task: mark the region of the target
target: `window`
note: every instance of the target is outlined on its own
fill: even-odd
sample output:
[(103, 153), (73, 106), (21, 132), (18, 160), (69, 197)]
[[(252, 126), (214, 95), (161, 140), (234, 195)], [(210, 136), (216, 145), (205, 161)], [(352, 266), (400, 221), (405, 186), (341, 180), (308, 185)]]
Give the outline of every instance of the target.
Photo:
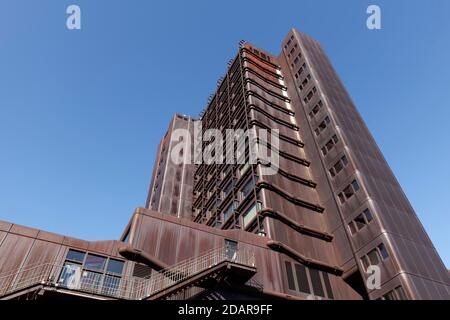
[(303, 81), (301, 85), (299, 86), (300, 90), (303, 90), (306, 86), (311, 78), (311, 76), (309, 73)]
[(79, 280), (81, 276), (81, 265), (74, 263), (69, 262), (65, 262), (64, 266), (61, 272), (58, 282), (59, 285), (66, 288), (73, 289), (78, 289), (79, 285)]
[(356, 233), (362, 229), (373, 220), (373, 217), (369, 209), (366, 209), (352, 221), (349, 223), (349, 227), (352, 235)]
[(361, 257), (361, 260), (363, 264), (366, 269), (371, 265), (377, 265), (380, 263), (381, 259), (386, 260), (389, 256), (388, 251), (383, 243), (382, 243), (369, 252), (368, 252), (366, 256)]
[(345, 155), (341, 157), (338, 162), (335, 163), (333, 167), (329, 169), (330, 174), (333, 178), (334, 177), (339, 173), (348, 165), (348, 161)]
[(240, 176), (242, 177), (247, 171), (250, 167), (251, 166), (247, 163), (245, 163), (243, 167), (240, 170)]
[(259, 207), (258, 203), (255, 203), (245, 212), (243, 216), (243, 220), (244, 228), (255, 218)]
[(77, 251), (78, 250), (69, 249), (68, 254), (67, 252), (66, 260), (75, 261), (81, 263), (83, 262), (85, 256), (85, 252)]
[(118, 274), (122, 274), (123, 269), (124, 265), (124, 262), (119, 260), (111, 259), (110, 259), (108, 263), (107, 272)]
[(395, 291), (399, 300), (407, 300), (407, 298), (406, 294), (403, 289), (402, 286), (399, 286), (395, 288)]
[(334, 135), (325, 145), (322, 149), (321, 149), (324, 156), (330, 151), (332, 150), (339, 140), (338, 141), (337, 135)]
[(323, 131), (325, 130), (330, 122), (330, 118), (327, 116), (326, 116), (323, 121), (319, 124), (318, 129), (317, 127), (315, 131), (317, 136)]
[(232, 189), (232, 181), (230, 181), (225, 187), (223, 190), (223, 197), (226, 198), (230, 193)]
[(358, 231), (365, 227), (366, 226), (366, 222), (363, 215), (361, 214), (355, 218), (354, 222)]
[(286, 273), (287, 274), (288, 286), (290, 290), (296, 290), (294, 280), (292, 268), (292, 264), (288, 261), (285, 261)]
[(232, 202), (225, 210), (223, 213), (223, 220), (224, 222), (228, 220), (230, 218), (234, 211), (234, 202)]
[(387, 293), (383, 296), (385, 299), (386, 300), (397, 300), (396, 297), (395, 293), (393, 290)]
[(322, 273), (325, 286), (327, 292), (328, 298), (333, 299), (334, 299), (334, 295), (333, 294), (331, 285), (328, 273), (322, 272), (324, 273)]
[(227, 258), (227, 259), (232, 261), (236, 259), (238, 250), (238, 242), (231, 240), (225, 239), (225, 254)]
[(378, 249), (382, 258), (385, 259), (387, 259), (389, 256), (388, 252), (384, 244), (382, 242), (378, 247)]
[(365, 216), (368, 223), (370, 223), (373, 219), (372, 213), (371, 213), (369, 209), (365, 209), (364, 212), (364, 216)]
[(325, 297), (323, 288), (321, 282), (320, 278), (320, 274), (318, 270), (310, 268), (309, 271), (313, 288), (314, 294), (318, 296)]
[(299, 290), (302, 292), (307, 293), (309, 294), (310, 292), (309, 284), (306, 271), (306, 267), (302, 265), (298, 264), (295, 264), (295, 269), (297, 278), (297, 282)]
[(383, 295), (380, 299), (383, 300), (408, 300), (408, 299), (401, 285)]
[(356, 180), (353, 180), (351, 184), (346, 187), (342, 192), (338, 194), (339, 200), (340, 198), (341, 203), (343, 203), (347, 200), (351, 198), (359, 189), (360, 188), (359, 185)]
[(319, 270), (307, 267), (301, 264), (296, 263), (292, 263), (289, 261), (285, 261), (287, 282), (288, 284), (288, 288), (292, 290), (307, 294), (312, 294), (323, 297), (326, 297), (330, 299), (334, 299), (332, 288), (328, 274)]
[(309, 116), (311, 119), (315, 117), (314, 116), (318, 113), (319, 113), (320, 110), (323, 105), (322, 101), (321, 100), (317, 103), (309, 114)]
[(372, 266), (373, 265), (378, 265), (380, 261), (377, 250), (376, 249), (372, 249), (367, 255), (368, 258)]
[(311, 100), (313, 96), (316, 92), (317, 91), (316, 87), (313, 87), (311, 91), (308, 93), (306, 98), (307, 100), (307, 102)]
[(366, 270), (367, 270), (370, 265), (370, 261), (369, 261), (367, 256), (363, 256), (362, 258), (361, 256), (361, 261), (363, 265), (365, 271)]
[(86, 259), (84, 267), (88, 269), (95, 270), (103, 271), (105, 266), (106, 260), (106, 258), (104, 257), (91, 254), (88, 254), (87, 258)]
[(254, 180), (252, 176), (245, 184), (242, 188), (241, 195), (242, 195), (242, 199), (245, 199), (253, 190), (254, 184)]

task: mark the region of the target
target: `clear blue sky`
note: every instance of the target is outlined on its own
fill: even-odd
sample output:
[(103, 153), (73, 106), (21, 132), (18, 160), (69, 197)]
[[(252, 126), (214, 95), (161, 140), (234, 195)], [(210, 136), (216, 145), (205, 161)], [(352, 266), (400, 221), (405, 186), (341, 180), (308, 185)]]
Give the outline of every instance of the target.
[[(226, 62), (235, 55), (239, 40), (244, 39), (277, 54), (283, 37), (293, 26), (319, 40), (324, 47), (447, 266), (450, 266), (449, 220), (450, 180), (449, 106), (450, 96), (450, 2), (446, 0), (400, 1), (260, 1), (190, 1), (38, 0), (0, 0), (0, 219), (90, 240), (118, 238), (135, 207), (144, 206), (157, 144), (174, 112), (197, 115), (216, 86), (216, 82), (226, 69)], [(370, 31), (365, 27), (366, 9), (369, 3), (379, 4), (382, 10), (382, 31)], [(80, 5), (82, 12), (82, 31), (66, 30), (66, 7), (70, 4)]]

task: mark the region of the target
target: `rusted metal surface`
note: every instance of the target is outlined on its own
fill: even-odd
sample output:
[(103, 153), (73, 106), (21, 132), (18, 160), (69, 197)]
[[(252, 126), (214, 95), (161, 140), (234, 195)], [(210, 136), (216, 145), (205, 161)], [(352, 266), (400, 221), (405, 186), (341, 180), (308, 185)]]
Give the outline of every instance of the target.
[[(406, 299), (450, 299), (450, 280), (449, 275), (426, 233), (324, 52), (316, 41), (293, 29), (283, 41), (280, 56), (275, 56), (248, 43), (241, 41), (236, 57), (229, 62), (227, 73), (217, 82), (217, 88), (200, 117), (203, 129), (279, 129), (280, 172), (272, 176), (262, 176), (262, 163), (253, 164), (176, 165), (168, 159), (173, 147), (171, 139), (174, 130), (182, 128), (193, 132), (193, 118), (176, 114), (159, 146), (146, 206), (135, 210), (120, 241), (86, 241), (0, 221), (0, 274), (14, 270), (12, 278), (4, 278), (6, 287), (26, 278), (34, 266), (49, 264), (63, 266), (70, 248), (121, 260), (120, 250), (127, 260), (121, 276), (124, 281), (143, 283), (142, 277), (135, 272), (144, 263), (152, 268), (150, 275), (164, 283), (171, 277), (159, 275), (185, 261), (192, 261), (231, 241), (243, 252), (252, 252), (256, 272), (250, 280), (262, 286), (257, 292), (248, 284), (237, 284), (234, 289), (243, 294), (308, 299), (317, 285), (326, 287), (327, 293), (320, 296), (329, 299), (377, 299), (401, 286)], [(373, 249), (379, 253), (381, 244), (388, 254), (378, 262), (382, 272), (382, 286), (380, 290), (367, 290), (364, 286), (365, 273), (362, 261)], [(193, 297), (197, 294), (209, 294), (183, 278), (186, 282), (170, 282), (174, 290), (162, 286), (160, 297)], [(371, 211), (371, 219), (355, 233), (349, 226), (367, 210)], [(242, 215), (255, 206), (257, 212), (251, 220), (245, 222)], [(300, 289), (302, 267), (306, 267), (307, 288)], [(241, 191), (248, 181), (253, 183), (250, 191), (244, 196)], [(224, 214), (231, 204), (233, 209), (228, 217)], [(121, 298), (138, 298), (135, 294)], [(361, 287), (352, 279), (360, 279)], [(317, 283), (311, 284), (313, 275)], [(288, 279), (290, 269), (292, 280)]]

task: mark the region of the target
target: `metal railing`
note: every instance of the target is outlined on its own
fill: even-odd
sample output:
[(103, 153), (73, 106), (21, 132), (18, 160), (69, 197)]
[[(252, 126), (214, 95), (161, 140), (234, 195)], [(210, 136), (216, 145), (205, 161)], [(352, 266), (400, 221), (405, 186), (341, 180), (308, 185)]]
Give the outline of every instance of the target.
[(183, 261), (159, 273), (155, 273), (141, 283), (137, 288), (137, 295), (142, 298), (149, 297), (168, 288), (184, 281), (194, 276), (223, 262), (227, 261), (253, 267), (255, 266), (255, 258), (252, 252), (245, 250), (238, 250), (228, 246), (224, 246), (208, 251), (204, 254), (196, 258)]
[(70, 264), (60, 265), (52, 263), (46, 263), (38, 265), (30, 266), (26, 268), (6, 274), (0, 275), (0, 298), (15, 292), (38, 285), (43, 285), (49, 287), (60, 288), (89, 293), (104, 296), (125, 299), (132, 299), (134, 287), (138, 281), (142, 281), (142, 279), (131, 277), (121, 277), (82, 269), (81, 266)]
[(121, 277), (110, 274), (106, 274), (84, 269), (79, 265), (68, 263), (61, 265), (49, 263), (34, 265), (8, 272), (0, 275), (0, 298), (27, 288), (39, 285), (56, 288), (60, 288), (120, 299), (137, 300), (149, 297), (171, 287), (219, 264), (226, 261), (253, 267), (255, 266), (255, 259), (254, 254), (246, 250), (237, 250), (232, 247), (226, 246), (210, 250), (198, 257), (185, 260), (161, 272), (153, 272), (148, 278), (128, 277)]

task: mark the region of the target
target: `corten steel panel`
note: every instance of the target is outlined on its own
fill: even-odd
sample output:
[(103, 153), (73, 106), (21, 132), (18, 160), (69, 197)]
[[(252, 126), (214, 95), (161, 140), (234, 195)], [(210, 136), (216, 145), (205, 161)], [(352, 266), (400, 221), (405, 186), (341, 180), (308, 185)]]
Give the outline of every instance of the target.
[(1, 231), (0, 232), (0, 247), (7, 234), (7, 232)]
[(26, 260), (22, 267), (25, 268), (28, 266), (34, 266), (40, 264), (47, 263), (51, 263), (58, 262), (57, 259), (60, 252), (62, 248), (63, 248), (61, 244), (51, 243), (47, 241), (35, 240), (30, 250), (27, 254)]
[(84, 240), (82, 240), (70, 237), (64, 237), (63, 242), (64, 245), (70, 247), (75, 247), (80, 249), (87, 250), (89, 246), (89, 242)]
[[(180, 164), (174, 163), (171, 159), (173, 148), (179, 144), (178, 140), (173, 142), (172, 136), (175, 131), (181, 129), (189, 131), (191, 141), (194, 127), (192, 118), (177, 114), (173, 117), (168, 130), (158, 147), (157, 158), (155, 162), (153, 173), (148, 195), (146, 207), (155, 210), (175, 215), (179, 217), (191, 218), (192, 214), (192, 189), (194, 165), (184, 161)], [(185, 156), (192, 153), (192, 150), (183, 150)]]
[[(312, 167), (319, 192), (329, 200), (336, 197), (353, 179), (357, 179), (361, 189), (343, 205), (335, 204), (334, 217), (341, 217), (342, 230), (348, 232), (347, 224), (366, 208), (370, 208), (374, 218), (372, 222), (354, 236), (347, 235), (353, 253), (358, 258), (382, 241), (390, 253), (390, 257), (381, 264), (386, 285), (401, 272), (407, 272), (424, 277), (423, 290), (432, 292), (434, 287), (436, 294), (431, 293), (428, 297), (440, 298), (437, 287), (449, 285), (448, 273), (392, 173), (377, 146), (326, 56), (318, 43), (293, 29), (283, 43), (293, 37), (292, 41), (298, 45), (317, 91), (317, 99), (306, 103), (302, 102), (303, 94), (295, 84), (294, 74), (297, 70), (285, 62), (285, 68), (291, 71), (290, 82), (292, 86), (291, 94), (298, 103), (297, 107), (300, 112), (297, 116), (305, 144), (305, 149), (312, 160)], [(346, 155), (351, 164), (335, 178), (331, 179), (326, 172), (342, 154)], [(339, 136), (339, 142), (324, 158), (319, 150), (334, 133)], [(318, 119), (322, 119), (326, 114), (331, 118), (331, 124), (318, 137), (314, 137), (313, 131), (318, 125)], [(419, 297), (420, 293), (415, 293), (411, 281), (401, 277), (403, 286), (411, 297)], [(323, 107), (313, 119), (308, 119), (308, 115), (314, 105), (320, 98), (323, 102)], [(339, 219), (329, 219), (331, 229), (334, 230), (339, 227)], [(377, 298), (386, 292), (384, 285), (381, 291), (371, 294), (371, 298)], [(345, 240), (341, 235), (335, 245), (340, 249)], [(406, 241), (410, 241), (408, 247), (399, 247)], [(284, 52), (285, 61), (289, 60)], [(333, 206), (332, 202), (327, 200), (329, 204)]]
[[(229, 68), (199, 118), (204, 129), (257, 129), (258, 138), (262, 140), (260, 129), (279, 129), (280, 172), (273, 176), (261, 176), (261, 164), (253, 165), (242, 175), (242, 165), (176, 165), (169, 159), (175, 143), (171, 141), (174, 131), (181, 128), (188, 129), (192, 136), (194, 120), (188, 116), (175, 115), (159, 145), (146, 206), (159, 212), (138, 208), (129, 223), (131, 237), (129, 243), (169, 265), (198, 256), (211, 249), (223, 246), (225, 239), (238, 241), (239, 248), (254, 251), (257, 271), (253, 279), (267, 290), (308, 298), (307, 294), (288, 289), (285, 262), (304, 263), (316, 260), (308, 268), (321, 268), (321, 264), (341, 267), (343, 277), (328, 273), (335, 299), (358, 299), (362, 297), (343, 279), (356, 271), (366, 278), (360, 259), (383, 242), (390, 256), (379, 264), (382, 272), (382, 288), (368, 292), (370, 299), (376, 299), (401, 285), (411, 299), (448, 299), (450, 295), (450, 279), (447, 271), (390, 169), (318, 42), (292, 29), (283, 41), (281, 54), (277, 57), (248, 43), (241, 45), (235, 58), (228, 63)], [(118, 250), (124, 244), (119, 241), (103, 241), (91, 242), (49, 233), (0, 221), (0, 272), (51, 259), (63, 262), (69, 247), (119, 257)], [(366, 209), (370, 209), (374, 220), (352, 236), (348, 225)], [(243, 226), (242, 214), (257, 201), (261, 204), (258, 218)], [(361, 188), (343, 204), (339, 204), (338, 195), (356, 179)], [(345, 155), (349, 163), (334, 178), (328, 171)], [(252, 192), (244, 199), (239, 191), (250, 177), (256, 181)], [(291, 251), (290, 257), (268, 247), (272, 239)], [(230, 219), (223, 222), (223, 212), (233, 200), (237, 205)], [(339, 139), (324, 156), (321, 150), (335, 135)], [(229, 180), (233, 182), (233, 188), (226, 198), (222, 193)], [(132, 262), (125, 265), (126, 275), (132, 274)], [(315, 229), (315, 234), (305, 233), (305, 229)], [(292, 252), (300, 256), (294, 262)]]
[(58, 243), (62, 243), (64, 238), (64, 236), (57, 234), (44, 231), (40, 230), (36, 238), (42, 240), (50, 242)]
[(32, 247), (34, 240), (35, 239), (9, 233), (4, 240), (1, 245), (0, 250), (0, 273), (20, 268), (25, 260), (29, 251)]
[(103, 253), (108, 255), (112, 255), (115, 243), (114, 241), (95, 241), (93, 242), (89, 242), (88, 247), (88, 251)]
[(1, 221), (0, 219), (0, 231), (9, 231), (12, 225), (13, 224), (5, 221)]
[(32, 228), (15, 224), (11, 227), (11, 228), (9, 232), (12, 233), (14, 233), (23, 236), (31, 237), (35, 238), (38, 235), (39, 231), (39, 230)]
[[(257, 274), (251, 279), (266, 289), (278, 292), (288, 293), (283, 281), (285, 277), (282, 265), (287, 257), (268, 248), (266, 243), (270, 239), (239, 230), (223, 230), (209, 227), (186, 220), (144, 209), (137, 209), (135, 214), (138, 218), (133, 220), (131, 227), (135, 233), (141, 235), (130, 243), (134, 247), (156, 256), (165, 263), (172, 264), (188, 259), (196, 257), (211, 249), (223, 246), (225, 239), (238, 241), (238, 246), (240, 250), (246, 249), (254, 252), (257, 270)], [(335, 299), (347, 299), (358, 298), (348, 288), (347, 284), (337, 277), (333, 282), (333, 287), (336, 291)], [(301, 293), (294, 293), (302, 297), (306, 298)], [(154, 239), (150, 242), (143, 239)], [(157, 234), (157, 238), (149, 234)]]

